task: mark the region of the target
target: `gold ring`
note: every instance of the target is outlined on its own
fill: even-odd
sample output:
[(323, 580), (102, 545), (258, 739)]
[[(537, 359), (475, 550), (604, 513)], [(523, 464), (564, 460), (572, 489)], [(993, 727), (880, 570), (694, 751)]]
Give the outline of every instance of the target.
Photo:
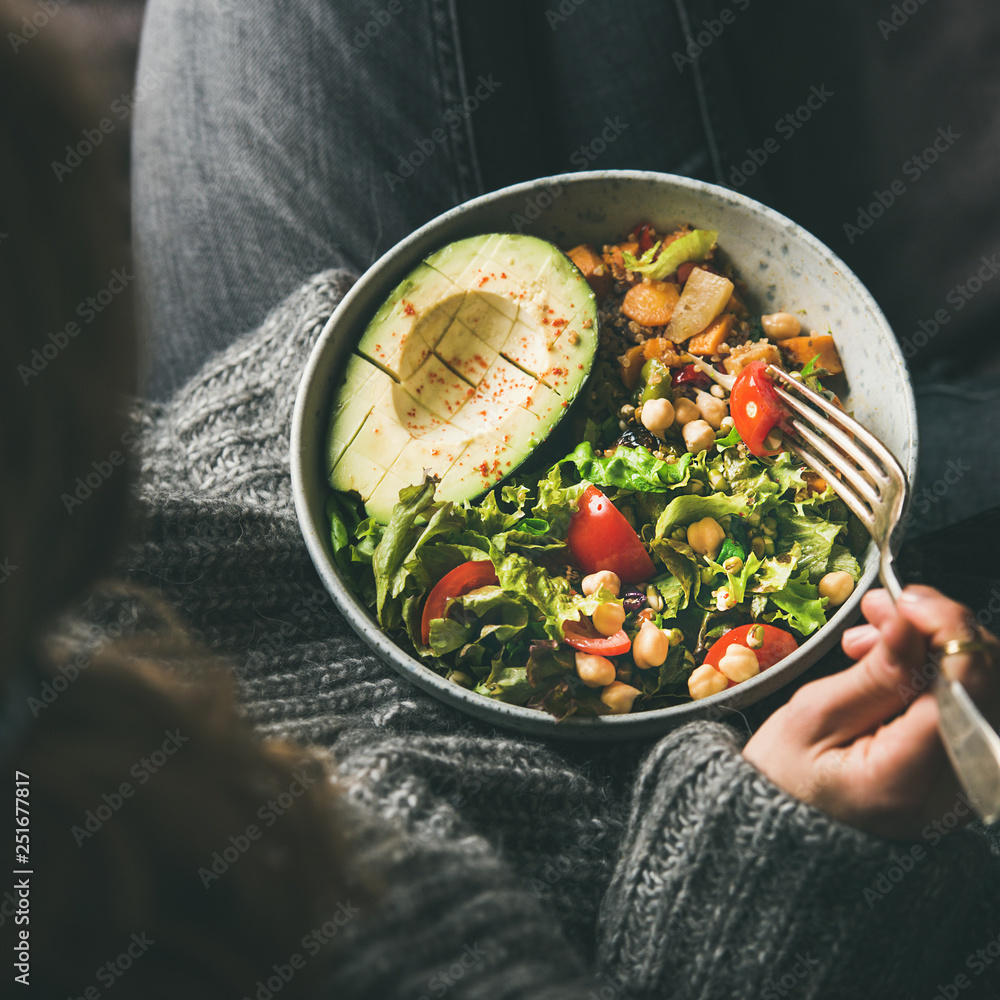
[(972, 640), (950, 639), (941, 646), (938, 651), (941, 657), (951, 656), (961, 654), (979, 652), (985, 652), (989, 654), (988, 658), (992, 662), (996, 644), (977, 639)]

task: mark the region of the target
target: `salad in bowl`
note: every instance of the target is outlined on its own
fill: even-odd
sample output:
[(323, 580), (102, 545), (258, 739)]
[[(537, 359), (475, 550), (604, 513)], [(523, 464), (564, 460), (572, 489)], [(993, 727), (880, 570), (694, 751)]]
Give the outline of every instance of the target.
[(559, 246), (536, 236), (497, 232), (464, 237), (429, 252), (384, 300), (338, 373), (327, 415), (323, 465), (328, 487), (324, 510), (331, 558), (359, 604), (370, 609), (386, 636), (447, 682), (483, 698), (544, 713), (558, 721), (649, 712), (712, 697), (751, 680), (791, 656), (849, 599), (860, 580), (868, 535), (827, 484), (782, 447), (783, 410), (765, 369), (777, 364), (839, 404), (845, 386), (834, 332), (813, 329), (794, 301), (760, 315), (749, 308), (747, 288), (725, 254), (726, 234), (685, 224), (660, 230), (645, 222), (607, 242)]

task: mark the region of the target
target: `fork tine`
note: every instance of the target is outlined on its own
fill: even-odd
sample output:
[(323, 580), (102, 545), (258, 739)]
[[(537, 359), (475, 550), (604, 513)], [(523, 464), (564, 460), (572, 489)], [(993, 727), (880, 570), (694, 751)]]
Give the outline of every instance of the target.
[(871, 534), (876, 520), (873, 513), (864, 503), (842, 480), (838, 479), (834, 472), (813, 452), (808, 448), (793, 440), (786, 439), (786, 444), (793, 451), (809, 466), (821, 475), (831, 487), (857, 516)]
[[(879, 439), (858, 422), (800, 381), (792, 378), (788, 373), (774, 365), (768, 365), (767, 370), (768, 374), (801, 393), (809, 402), (821, 409), (839, 425), (849, 431), (878, 459), (884, 464), (889, 475), (893, 478), (897, 476), (905, 483), (905, 474), (895, 457)], [(778, 390), (784, 400), (794, 398)]]
[(783, 403), (796, 413), (807, 419), (821, 432), (835, 442), (848, 457), (863, 468), (873, 479), (880, 480), (886, 485), (889, 480), (889, 475), (886, 469), (881, 467), (854, 442), (849, 437), (846, 432), (834, 423), (826, 419), (804, 403), (776, 386), (776, 392)]
[(832, 463), (836, 464), (838, 470), (844, 478), (848, 479), (854, 490), (862, 496), (864, 500), (873, 506), (880, 502), (880, 495), (855, 467), (848, 463), (841, 461), (845, 456), (824, 439), (815, 434), (809, 426), (797, 421), (792, 421), (792, 426), (797, 434), (813, 447), (818, 454)]

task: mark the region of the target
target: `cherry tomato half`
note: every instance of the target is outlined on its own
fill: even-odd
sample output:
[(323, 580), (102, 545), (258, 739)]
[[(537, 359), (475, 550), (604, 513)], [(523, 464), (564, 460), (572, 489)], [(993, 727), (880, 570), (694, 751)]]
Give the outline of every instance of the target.
[[(768, 624), (757, 623), (763, 628), (763, 642), (761, 648), (754, 649), (761, 671), (770, 667), (795, 651), (798, 647), (798, 643), (791, 634), (784, 630)], [(734, 644), (747, 646), (747, 637), (754, 624), (747, 624), (730, 630), (715, 641), (708, 651), (704, 661), (717, 669), (719, 664), (729, 647)], [(734, 686), (734, 682), (730, 681), (729, 686)]]
[(574, 561), (587, 575), (606, 569), (617, 574), (622, 582), (633, 583), (645, 580), (654, 575), (655, 567), (642, 542), (630, 524), (601, 491), (589, 485), (580, 498), (577, 511), (571, 518), (567, 535), (567, 542)]
[(563, 625), (563, 633), (566, 643), (573, 648), (583, 652), (606, 656), (619, 655), (628, 652), (631, 647), (631, 640), (623, 629), (610, 636), (605, 636), (597, 630), (589, 619), (574, 621), (567, 620)]
[(767, 436), (775, 426), (783, 426), (787, 418), (787, 413), (778, 396), (772, 381), (766, 372), (766, 363), (760, 360), (755, 360), (742, 369), (735, 379), (730, 396), (730, 411), (736, 428), (749, 451), (757, 457), (778, 455), (780, 451), (766, 448), (764, 442)]
[(421, 636), (424, 646), (429, 643), (430, 624), (432, 620), (444, 618), (450, 601), (481, 587), (499, 584), (492, 561), (482, 560), (465, 562), (449, 572), (433, 587), (426, 600), (423, 610), (421, 624)]

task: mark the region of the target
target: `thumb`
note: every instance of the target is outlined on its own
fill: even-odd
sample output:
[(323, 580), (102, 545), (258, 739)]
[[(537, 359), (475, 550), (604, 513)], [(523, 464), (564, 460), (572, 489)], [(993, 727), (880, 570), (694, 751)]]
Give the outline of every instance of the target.
[(832, 745), (842, 745), (870, 732), (905, 708), (929, 684), (921, 667), (933, 668), (927, 657), (924, 639), (911, 623), (894, 611), (881, 616), (877, 626), (880, 636), (864, 657), (845, 671), (814, 682), (801, 690), (809, 693), (809, 723), (813, 728), (812, 739)]

